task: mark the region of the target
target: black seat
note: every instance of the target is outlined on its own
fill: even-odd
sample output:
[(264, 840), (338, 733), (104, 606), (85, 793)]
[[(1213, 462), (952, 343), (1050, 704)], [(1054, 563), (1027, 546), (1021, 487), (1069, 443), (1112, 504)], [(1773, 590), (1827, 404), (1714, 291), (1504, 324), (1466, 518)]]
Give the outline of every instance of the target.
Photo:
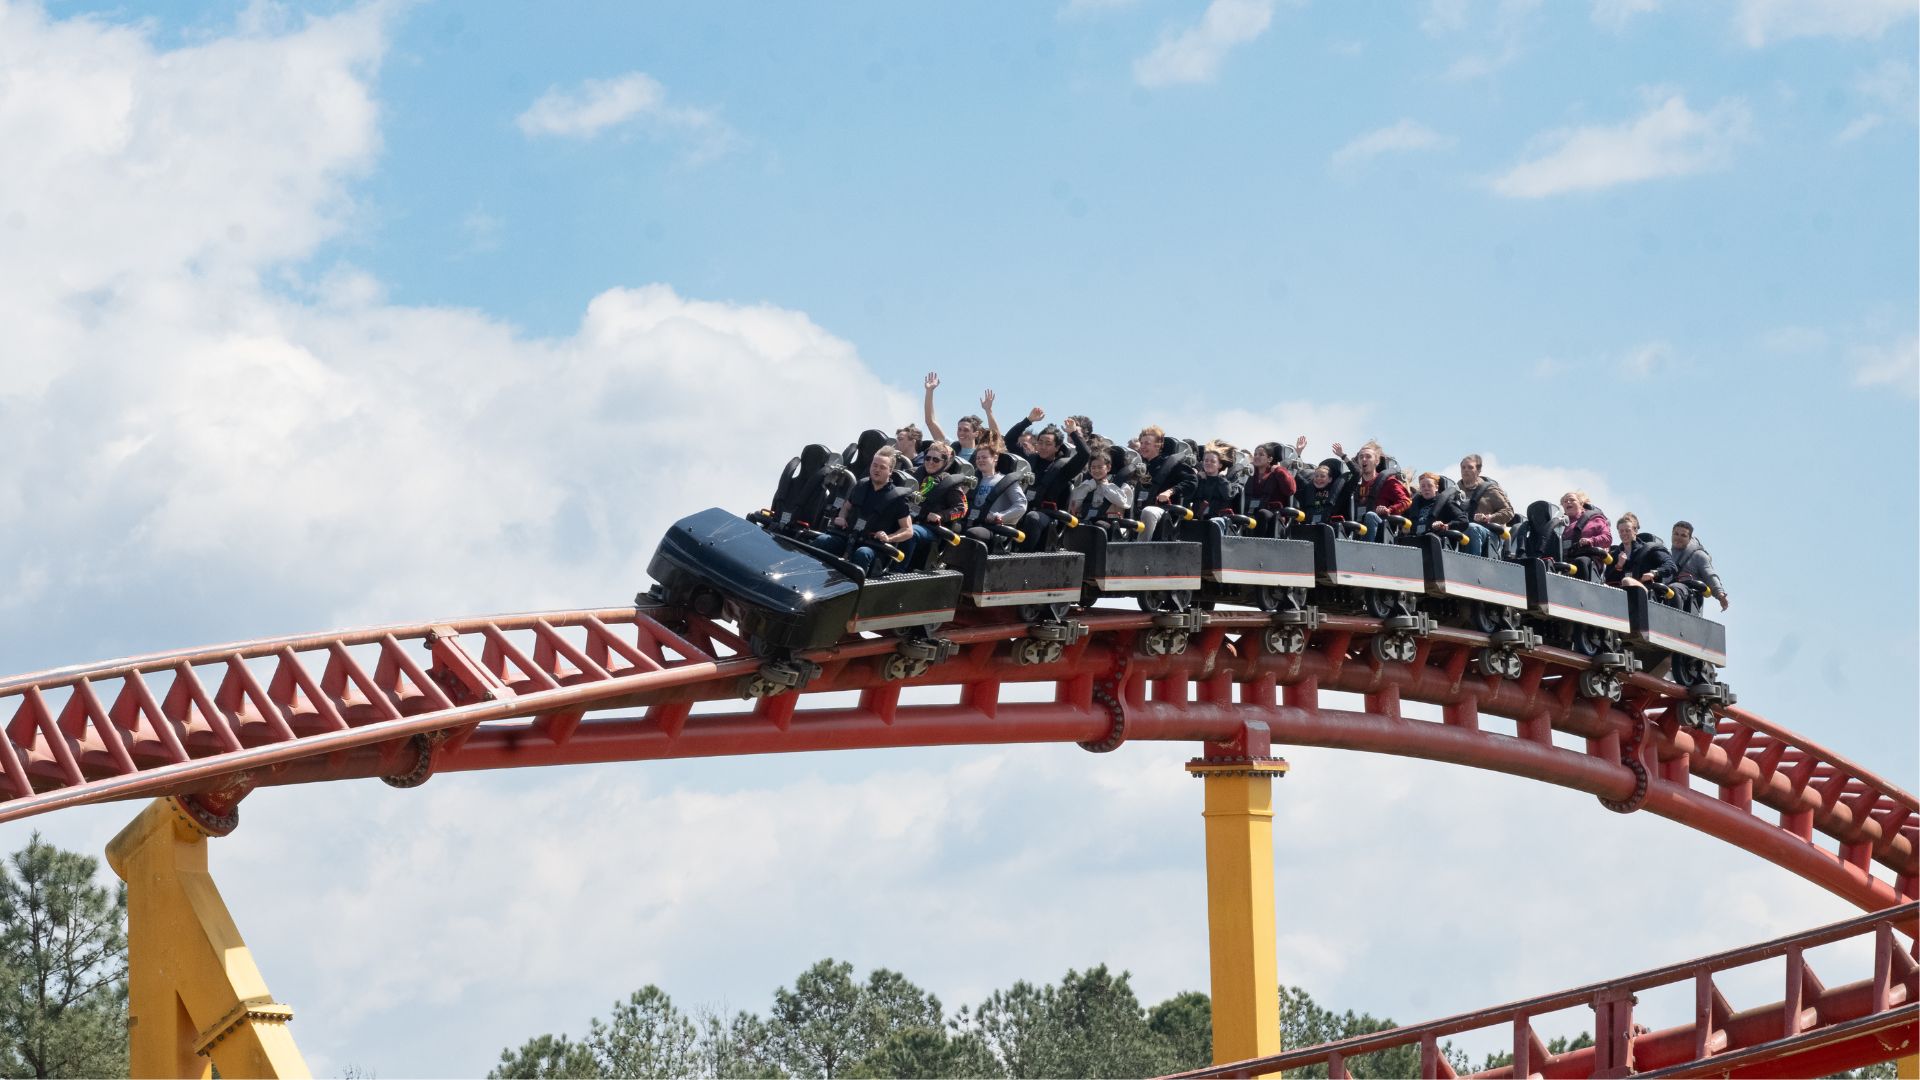
[(829, 473), (839, 467), (841, 459), (822, 445), (810, 444), (783, 469), (771, 506), (774, 523), (783, 527), (793, 525), (811, 527), (822, 521), (833, 497), (828, 481)]

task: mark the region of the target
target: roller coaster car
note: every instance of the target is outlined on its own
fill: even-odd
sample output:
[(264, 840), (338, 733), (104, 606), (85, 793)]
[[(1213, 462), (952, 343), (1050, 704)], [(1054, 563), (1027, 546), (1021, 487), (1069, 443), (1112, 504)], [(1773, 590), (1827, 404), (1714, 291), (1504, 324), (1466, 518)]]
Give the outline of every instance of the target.
[(1666, 672), (1671, 681), (1688, 689), (1688, 700), (1682, 706), (1682, 718), (1691, 726), (1711, 731), (1715, 723), (1713, 707), (1734, 704), (1738, 699), (1725, 683), (1717, 681), (1718, 668), (1726, 664), (1725, 626), (1657, 601), (1648, 588), (1629, 588), (1621, 590), (1626, 596), (1630, 625), (1630, 640), (1639, 647), (1651, 669), (1660, 674), (1657, 665), (1670, 656), (1671, 668)]
[(957, 571), (962, 576), (961, 596), (976, 608), (1015, 607), (1060, 609), (1048, 612), (1055, 617), (1064, 616), (1066, 607), (1080, 603), (1085, 559), (1079, 551), (1016, 553), (993, 553), (986, 544), (972, 537), (946, 532), (929, 564)]
[(963, 577), (955, 571), (908, 572), (864, 580), (857, 567), (796, 537), (769, 531), (719, 508), (711, 508), (677, 521), (663, 538), (648, 567), (666, 602), (706, 615), (734, 619), (759, 655), (770, 656), (831, 645), (849, 634), (869, 631), (933, 629), (954, 619)]
[(1248, 534), (1250, 519), (1217, 517), (1189, 523), (1180, 534), (1197, 541), (1202, 552), (1203, 599), (1259, 609), (1264, 611), (1297, 610), (1304, 607), (1304, 592), (1315, 585), (1315, 548), (1309, 540), (1275, 538)]
[(1540, 636), (1525, 627), (1524, 617), (1528, 607), (1526, 572), (1520, 564), (1468, 554), (1457, 549), (1459, 532), (1433, 531), (1421, 536), (1398, 541), (1421, 551), (1427, 593), (1445, 622), (1490, 635), (1488, 647), (1475, 652), (1475, 665), (1482, 674), (1518, 678), (1523, 670), (1518, 651), (1538, 646)]
[(1380, 619), (1383, 630), (1372, 638), (1370, 646), (1376, 659), (1406, 663), (1416, 656), (1417, 640), (1432, 630), (1432, 619), (1420, 612), (1418, 597), (1426, 590), (1422, 552), (1418, 547), (1347, 538), (1365, 535), (1365, 526), (1341, 520), (1337, 523), (1295, 526), (1290, 535), (1303, 535), (1314, 546), (1316, 582), (1327, 587), (1332, 606)]
[(1202, 581), (1202, 545), (1175, 541), (1119, 541), (1103, 526), (1083, 523), (1067, 528), (1062, 539), (1064, 549), (1084, 555), (1085, 600), (1090, 602), (1094, 594), (1135, 595), (1144, 611), (1186, 612)]

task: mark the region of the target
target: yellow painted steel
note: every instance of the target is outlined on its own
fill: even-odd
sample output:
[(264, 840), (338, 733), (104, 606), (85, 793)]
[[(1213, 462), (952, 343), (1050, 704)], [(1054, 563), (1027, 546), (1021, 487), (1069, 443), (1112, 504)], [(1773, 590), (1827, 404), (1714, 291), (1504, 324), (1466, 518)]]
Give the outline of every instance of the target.
[(1920, 1055), (1910, 1055), (1897, 1059), (1896, 1074), (1902, 1080), (1920, 1080)]
[(1272, 834), (1272, 778), (1287, 771), (1284, 760), (1217, 762), (1191, 761), (1187, 770), (1203, 778), (1204, 789), (1214, 1064), (1220, 1064), (1281, 1053)]
[(210, 1078), (216, 1065), (222, 1077), (310, 1077), (287, 1026), (293, 1010), (273, 1000), (207, 869), (207, 834), (172, 797), (155, 800), (107, 845), (108, 862), (128, 886), (129, 1001), (132, 1076)]

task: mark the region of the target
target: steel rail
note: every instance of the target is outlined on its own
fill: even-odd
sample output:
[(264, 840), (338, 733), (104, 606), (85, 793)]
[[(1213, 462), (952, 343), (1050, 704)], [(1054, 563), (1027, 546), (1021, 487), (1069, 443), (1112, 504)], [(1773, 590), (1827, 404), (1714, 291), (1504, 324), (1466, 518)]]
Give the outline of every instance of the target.
[[(719, 715), (695, 711), (732, 698), (756, 664), (725, 625), (655, 607), (546, 612), (377, 627), (169, 652), (0, 680), (0, 711), (18, 701), (0, 745), (0, 822), (79, 804), (157, 794), (240, 792), (255, 786), (375, 776), (410, 784), (438, 772), (610, 760), (898, 746), (1120, 739), (1231, 741), (1251, 722), (1267, 723), (1276, 740), (1431, 758), (1545, 780), (1617, 801), (1635, 799), (1637, 779), (1618, 749), (1639, 723), (1651, 731), (1641, 750), (1645, 808), (1763, 856), (1867, 908), (1915, 894), (1914, 796), (1743, 710), (1728, 710), (1716, 739), (1698, 737), (1672, 719), (1683, 689), (1643, 674), (1631, 677), (1619, 706), (1578, 698), (1573, 685), (1586, 659), (1551, 647), (1531, 651), (1518, 681), (1469, 675), (1468, 660), (1485, 636), (1443, 628), (1422, 641), (1412, 664), (1380, 664), (1359, 648), (1379, 627), (1370, 619), (1330, 617), (1305, 655), (1270, 656), (1253, 645), (1267, 618), (1259, 612), (1219, 612), (1185, 656), (1138, 656), (1135, 641), (1152, 616), (1106, 608), (1084, 614), (1091, 635), (1055, 664), (1020, 667), (1000, 645), (1027, 632), (1021, 623), (981, 622), (949, 629), (962, 652), (919, 679), (888, 683), (879, 670), (891, 639), (855, 639), (814, 655), (823, 673), (804, 689)], [(959, 705), (902, 704), (903, 689), (959, 685)], [(1000, 702), (1007, 683), (1053, 683), (1053, 702)], [(800, 708), (831, 691), (858, 691), (861, 703), (850, 709)], [(1103, 678), (1120, 690), (1119, 717), (1095, 708), (1092, 688)], [(1360, 694), (1364, 711), (1321, 708), (1320, 691)], [(1441, 722), (1409, 719), (1402, 701), (1439, 706)], [(1554, 747), (1555, 730), (1585, 739), (1585, 751)], [(1515, 723), (1512, 737), (1481, 729), (1492, 716)], [(424, 646), (434, 665), (424, 672), (406, 649)], [(1691, 789), (1689, 776), (1718, 785), (1718, 797)], [(1891, 885), (1872, 876), (1874, 860), (1895, 872)], [(1755, 816), (1761, 805), (1781, 813), (1778, 827)], [(356, 648), (378, 655), (371, 671), (351, 655)], [(1815, 830), (1837, 840), (1837, 852), (1814, 842)], [(249, 662), (274, 668), (257, 679)], [(156, 695), (148, 677), (171, 683)]]
[[(1453, 1076), (1440, 1053), (1440, 1040), (1502, 1024), (1511, 1026), (1513, 1064), (1472, 1075), (1493, 1080), (1529, 1075), (1572, 1076), (1640, 1074), (1690, 1075), (1689, 1066), (1709, 1067), (1711, 1075), (1727, 1075), (1722, 1069), (1757, 1066), (1816, 1050), (1833, 1053), (1835, 1041), (1851, 1041), (1853, 1059), (1827, 1068), (1839, 1070), (1913, 1052), (1916, 1040), (1911, 1029), (1900, 1042), (1896, 1029), (1911, 1026), (1920, 993), (1920, 967), (1911, 944), (1902, 949), (1893, 935), (1896, 928), (1913, 940), (1920, 904), (1910, 902), (1818, 928), (1634, 974), (1444, 1018), (1253, 1059), (1178, 1073), (1179, 1080), (1253, 1076), (1326, 1064), (1332, 1077), (1346, 1076), (1345, 1062), (1364, 1055), (1409, 1045), (1421, 1048), (1421, 1076)], [(1786, 956), (1787, 995), (1779, 1002), (1734, 1013), (1713, 981), (1718, 973)], [(1808, 949), (1869, 934), (1875, 935), (1870, 977), (1830, 989), (1823, 987), (1804, 959)], [(1695, 985), (1695, 1013), (1693, 1022), (1653, 1032), (1634, 1022), (1632, 1008), (1638, 992), (1689, 981)], [(1596, 1045), (1549, 1056), (1530, 1025), (1533, 1018), (1584, 1005), (1594, 1008)]]

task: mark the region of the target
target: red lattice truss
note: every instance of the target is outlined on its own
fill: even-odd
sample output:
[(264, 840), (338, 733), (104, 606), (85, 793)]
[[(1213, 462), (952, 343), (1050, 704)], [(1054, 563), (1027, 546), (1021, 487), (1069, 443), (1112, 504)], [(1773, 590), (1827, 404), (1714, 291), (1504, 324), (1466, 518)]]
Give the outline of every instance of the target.
[[(1073, 741), (1108, 749), (1126, 740), (1201, 741), (1229, 753), (1262, 724), (1274, 742), (1400, 754), (1517, 774), (1639, 806), (1759, 854), (1871, 911), (1916, 896), (1920, 810), (1914, 796), (1840, 756), (1742, 709), (1727, 709), (1710, 742), (1676, 724), (1680, 688), (1644, 674), (1631, 676), (1620, 704), (1581, 698), (1575, 687), (1585, 659), (1550, 647), (1529, 652), (1518, 681), (1473, 675), (1468, 664), (1481, 634), (1436, 630), (1409, 664), (1381, 664), (1363, 646), (1378, 627), (1370, 619), (1329, 618), (1304, 655), (1268, 655), (1258, 646), (1261, 614), (1218, 612), (1182, 656), (1140, 656), (1135, 639), (1151, 626), (1148, 615), (1097, 608), (1084, 617), (1091, 632), (1054, 664), (1018, 665), (1007, 643), (1027, 633), (1019, 622), (952, 627), (959, 653), (916, 679), (889, 683), (880, 673), (891, 639), (855, 640), (814, 656), (823, 672), (801, 692), (742, 702), (739, 686), (759, 665), (727, 625), (654, 607), (538, 613), (275, 639), (44, 672), (0, 681), (0, 822), (91, 802), (187, 792), (229, 801), (255, 786), (374, 776), (409, 785), (439, 772), (602, 761), (924, 745)], [(1644, 795), (1619, 750), (1643, 721), (1649, 726), (1636, 753), (1649, 778)], [(1322, 691), (1362, 695), (1361, 711), (1322, 707)], [(1403, 701), (1439, 706), (1439, 721), (1407, 716)], [(901, 697), (913, 687), (937, 687), (938, 704)]]
[[(1506, 772), (1592, 793), (1610, 805), (1645, 809), (1758, 854), (1870, 911), (1890, 909), (1920, 894), (1920, 807), (1914, 796), (1840, 756), (1742, 709), (1726, 709), (1711, 740), (1677, 724), (1681, 688), (1637, 673), (1617, 704), (1578, 695), (1585, 658), (1549, 647), (1527, 652), (1519, 680), (1473, 675), (1469, 664), (1484, 635), (1444, 628), (1421, 640), (1412, 663), (1380, 663), (1365, 646), (1379, 625), (1370, 619), (1329, 618), (1303, 655), (1270, 655), (1259, 645), (1264, 615), (1218, 612), (1182, 655), (1143, 656), (1137, 640), (1153, 626), (1149, 615), (1097, 608), (1083, 616), (1090, 632), (1054, 664), (1020, 665), (1008, 643), (1027, 635), (1024, 624), (995, 622), (949, 628), (959, 652), (918, 678), (890, 682), (882, 674), (893, 640), (855, 640), (811, 656), (822, 671), (803, 691), (744, 701), (743, 686), (761, 664), (726, 625), (664, 608), (548, 612), (282, 638), (44, 672), (0, 680), (0, 823), (85, 803), (174, 794), (217, 816), (256, 786), (378, 776), (407, 787), (440, 772), (624, 760), (908, 746), (1068, 741), (1107, 751), (1129, 740), (1199, 741), (1216, 757), (1265, 754), (1269, 742), (1392, 753)], [(1622, 1074), (1637, 1046), (1642, 1069), (1677, 1059), (1733, 1069), (1756, 1043), (1742, 1034), (1778, 1030), (1795, 1046), (1892, 1030), (1913, 1045), (1913, 946), (1893, 946), (1882, 923), (1874, 979), (1829, 992), (1798, 966), (1782, 1006), (1759, 1010), (1779, 1023), (1731, 1014), (1695, 961), (1706, 1017), (1682, 1034), (1629, 1032), (1629, 1014), (1585, 989), (1558, 996), (1592, 997), (1598, 1030), (1628, 1039), (1549, 1062), (1512, 1006), (1516, 1053), (1546, 1075)], [(1428, 1057), (1457, 1017), (1418, 1029)], [(1322, 706), (1323, 691), (1360, 695), (1360, 711)], [(1749, 1071), (1777, 1068), (1785, 1051), (1771, 1044)], [(1437, 705), (1439, 720), (1413, 718), (1402, 703)]]

